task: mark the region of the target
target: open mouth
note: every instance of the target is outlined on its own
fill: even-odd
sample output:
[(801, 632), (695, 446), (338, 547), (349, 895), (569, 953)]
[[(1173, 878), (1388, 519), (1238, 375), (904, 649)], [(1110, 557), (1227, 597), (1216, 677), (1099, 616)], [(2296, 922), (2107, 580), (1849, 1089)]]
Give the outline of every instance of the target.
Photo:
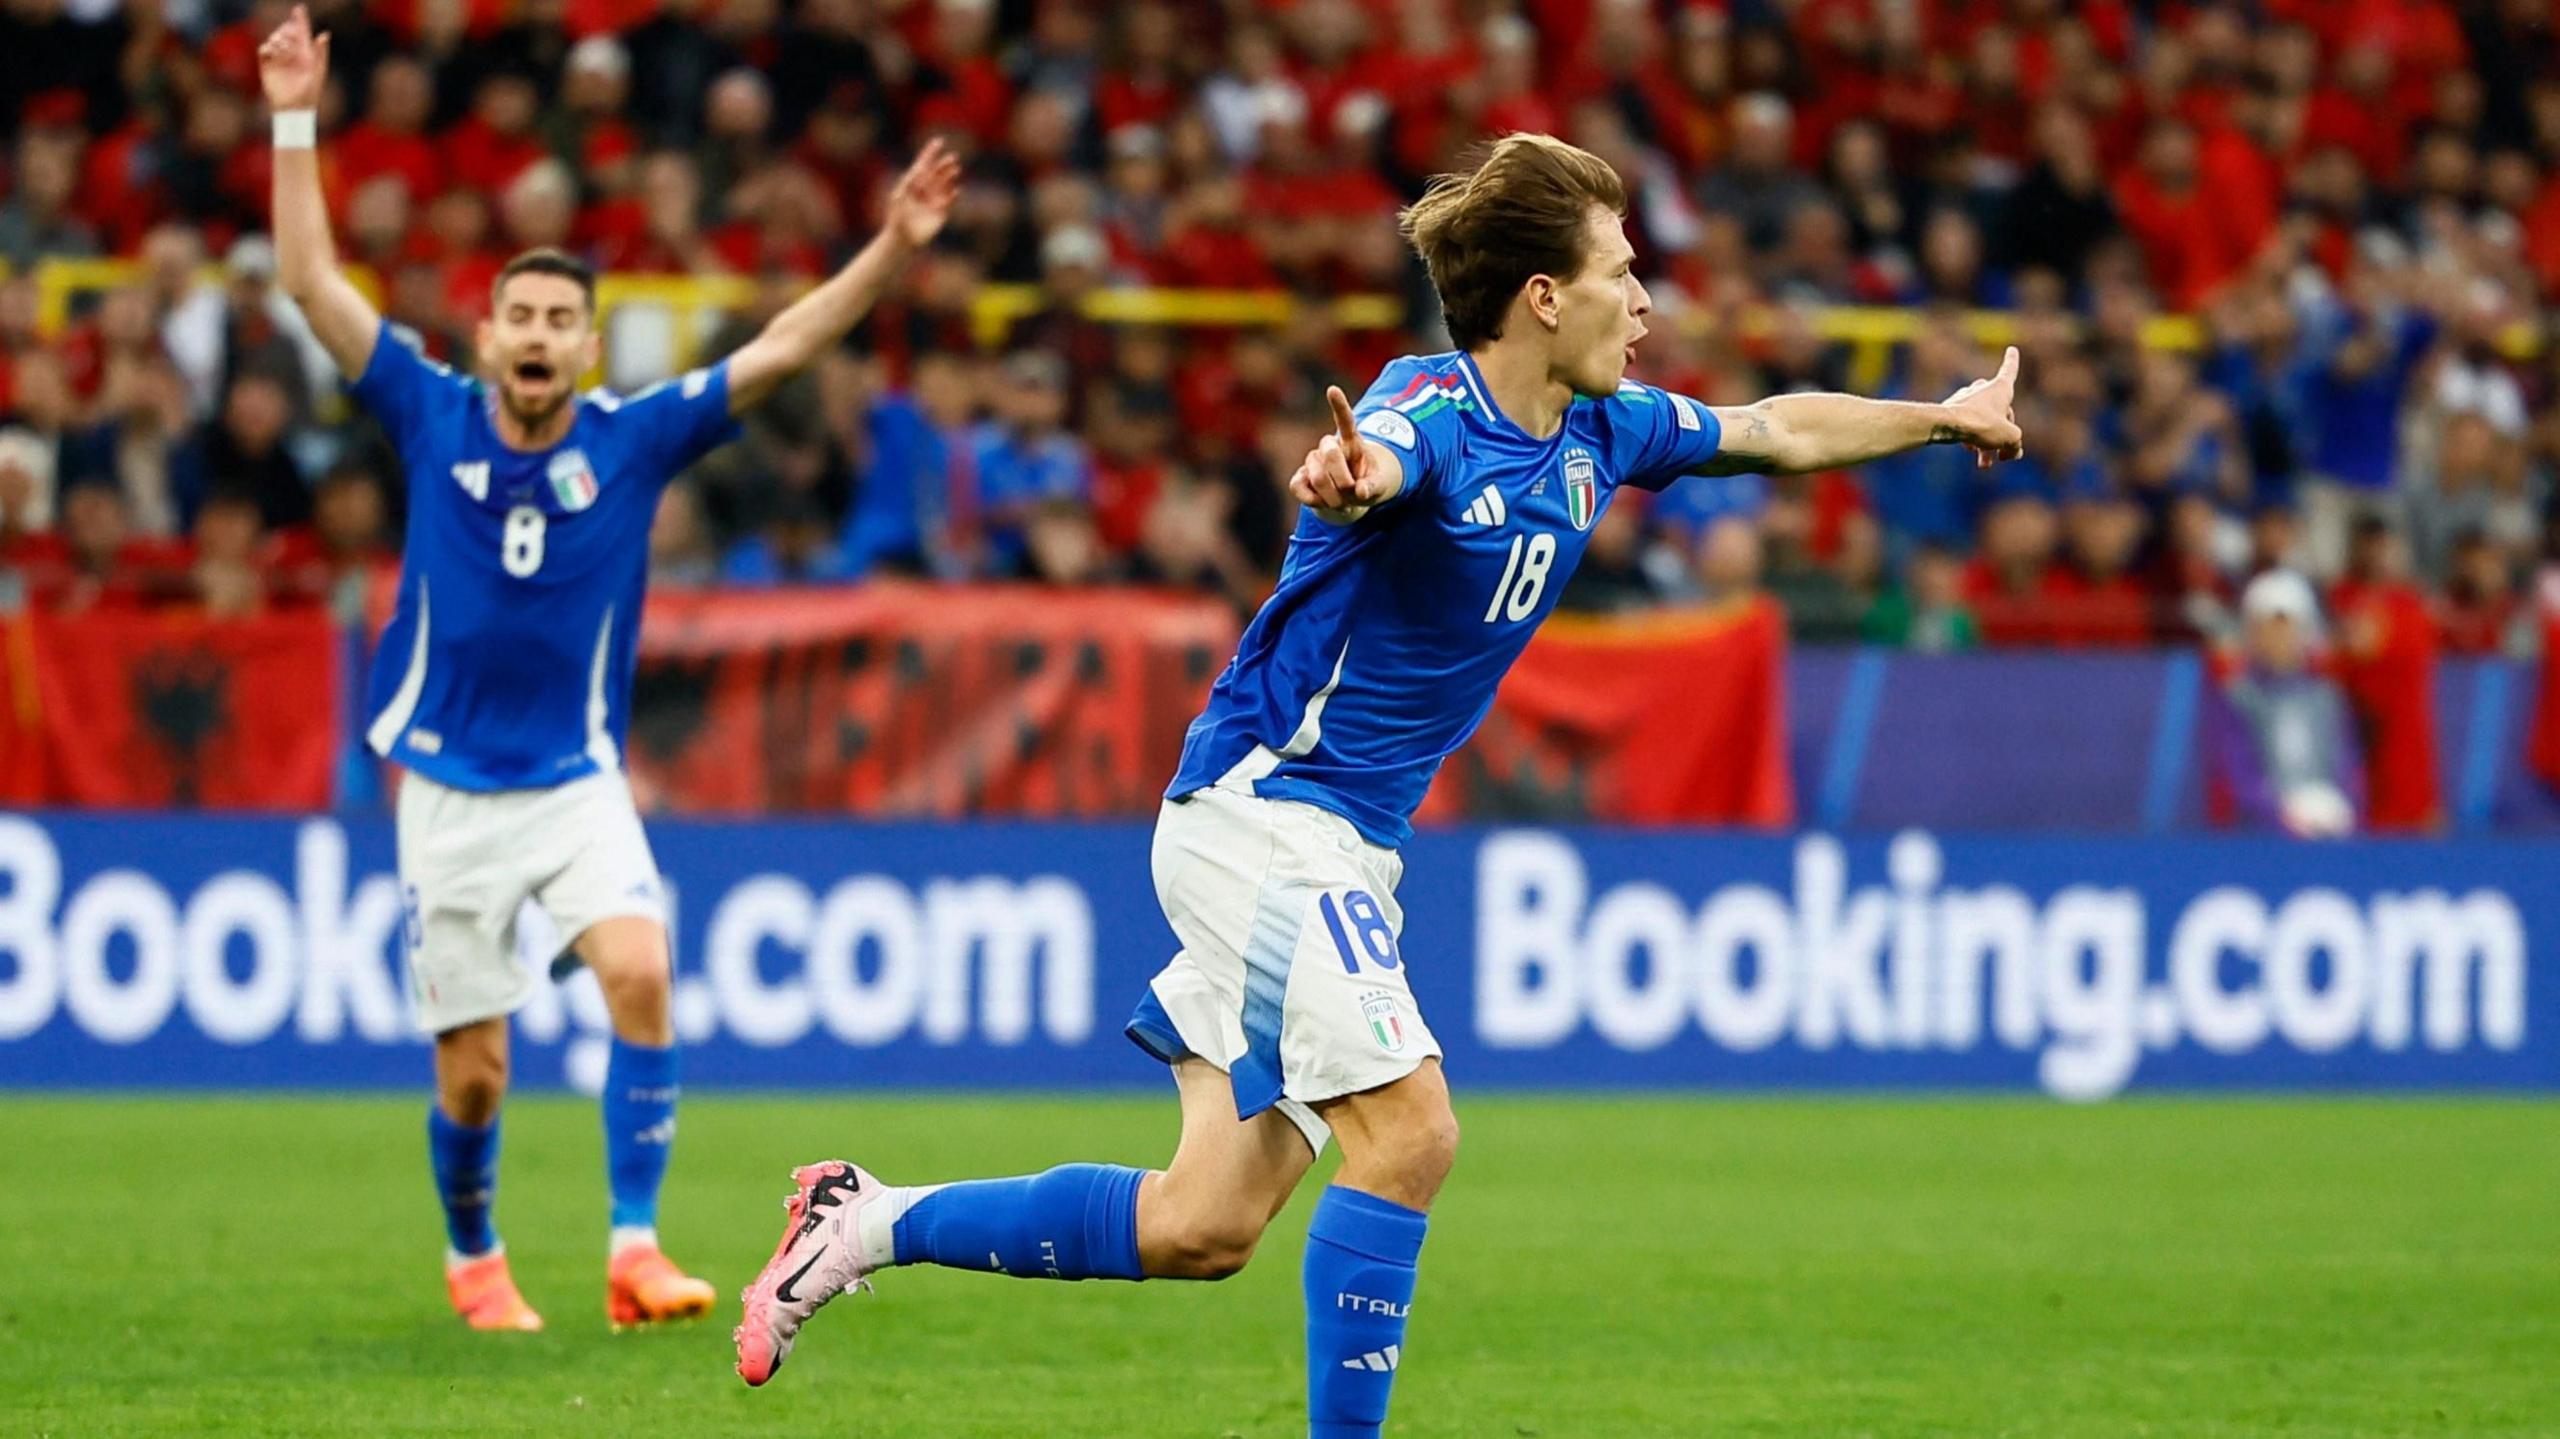
[(516, 362), (511, 371), (511, 377), (521, 384), (536, 386), (549, 385), (556, 373), (548, 362), (538, 359), (525, 359)]

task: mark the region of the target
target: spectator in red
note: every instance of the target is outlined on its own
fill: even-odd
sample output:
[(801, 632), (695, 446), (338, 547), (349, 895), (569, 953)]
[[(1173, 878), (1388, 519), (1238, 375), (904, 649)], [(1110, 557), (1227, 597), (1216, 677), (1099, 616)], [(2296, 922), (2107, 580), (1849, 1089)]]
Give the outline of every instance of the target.
[(542, 99), (532, 80), (520, 74), (498, 73), (481, 82), (471, 113), (441, 137), (441, 157), (448, 182), (492, 196), (502, 192), (522, 172), (545, 157), (545, 151), (534, 129)]
[(792, 161), (814, 174), (827, 188), (836, 214), (848, 225), (863, 229), (873, 222), (876, 198), (893, 181), (895, 167), (880, 145), (881, 117), (857, 104), (857, 92), (849, 86), (832, 93), (812, 116), (804, 134), (791, 151)]
[(630, 64), (627, 51), (613, 37), (600, 35), (577, 42), (565, 57), (561, 94), (539, 127), (545, 146), (594, 192), (628, 192), (632, 162), (640, 147), (640, 137), (625, 118), (629, 110)]
[(376, 178), (389, 177), (399, 182), (412, 206), (422, 206), (443, 188), (444, 164), (426, 131), (433, 104), (433, 82), (425, 65), (406, 55), (391, 55), (375, 66), (369, 79), (365, 117), (331, 140), (328, 154), (335, 167), (335, 191), (347, 197)]
[(2374, 828), (2387, 832), (2431, 832), (2441, 829), (2444, 819), (2435, 705), (2438, 644), (2436, 628), (2425, 594), (2410, 580), (2404, 546), (2389, 524), (2378, 516), (2366, 515), (2354, 522), (2346, 574), (2332, 590), (2330, 608), (2338, 619), (2341, 639), (2340, 674), (2358, 719)]
[(2147, 527), (2143, 509), (2123, 494), (2103, 490), (2074, 496), (2062, 511), (2066, 564), (2055, 569), (2047, 582), (2048, 601), (2053, 611), (2053, 643), (2064, 646), (2130, 647), (2150, 642), (2158, 629), (2152, 591), (2136, 571)]
[(193, 599), (207, 615), (218, 618), (237, 618), (257, 613), (265, 607), (265, 575), (275, 567), (278, 547), (264, 526), (257, 496), (243, 489), (219, 486), (200, 504), (192, 529), (192, 561), (188, 573)]
[(341, 230), (344, 262), (385, 276), (408, 256), (413, 244), (414, 212), (404, 182), (392, 175), (378, 176), (356, 188), (348, 198)]
[(931, 8), (931, 29), (921, 50), (925, 68), (919, 79), (920, 88), (931, 95), (946, 125), (959, 129), (980, 148), (1001, 145), (1014, 99), (1014, 89), (996, 55), (995, 0), (939, 0)]
[(609, 200), (590, 214), (589, 243), (601, 269), (654, 273), (706, 273), (721, 267), (700, 227), (701, 191), (693, 160), (680, 152), (660, 151), (640, 162), (638, 195)]
[(1497, 14), (1485, 22), (1482, 35), (1482, 62), (1470, 85), (1478, 95), (1474, 109), (1479, 133), (1493, 135), (1516, 132), (1557, 133), (1563, 129), (1562, 111), (1543, 85), (1539, 69), (1543, 42), (1531, 24), (1515, 15)]
[(1169, 336), (1157, 328), (1122, 329), (1114, 348), (1110, 373), (1090, 388), (1085, 429), (1093, 437), (1093, 508), (1102, 542), (1116, 554), (1127, 555), (1138, 549), (1158, 499), (1170, 480), (1177, 451), (1176, 411), (1172, 384), (1174, 347)]
[(2223, 209), (2221, 199), (2200, 183), (2194, 130), (2181, 121), (2156, 122), (2144, 140), (2139, 170), (2118, 180), (2113, 200), (2123, 223), (2141, 247), (2152, 284), (2174, 309), (2198, 309), (2217, 286), (2239, 270), (2253, 255), (2260, 236), (2244, 228), (2251, 220)]
[(1650, 130), (1671, 157), (1687, 174), (1703, 171), (1723, 155), (1729, 136), (1728, 116), (1734, 99), (1728, 18), (1719, 11), (1691, 6), (1681, 11), (1675, 23), (1668, 85), (1650, 94)]
[(1213, 177), (1191, 187), (1169, 208), (1167, 221), (1166, 270), (1170, 283), (1205, 288), (1262, 288), (1272, 285), (1276, 278), (1247, 222), (1243, 183), (1231, 177)]
[(59, 521), (67, 567), (34, 595), (38, 602), (63, 613), (94, 609), (133, 609), (186, 594), (189, 551), (184, 542), (150, 540), (133, 535), (126, 496), (112, 482), (92, 481), (67, 487), (59, 503)]
[(2046, 607), (2054, 582), (2052, 562), (2057, 542), (2057, 522), (2052, 506), (2036, 494), (2017, 493), (1995, 503), (1984, 517), (1979, 552), (1968, 568), (1963, 589), (1965, 599), (1978, 618), (1983, 640), (1994, 645), (2046, 642), (2053, 635), (2053, 617)]
[(426, 219), (432, 245), (426, 249), (436, 263), (442, 292), (441, 309), (456, 321), (467, 323), (486, 314), (495, 278), (504, 265), (504, 253), (492, 243), (490, 203), (496, 197), (471, 188), (459, 187), (444, 192), (430, 207)]
[(2364, 173), (2386, 188), (2398, 184), (2407, 136), (2390, 94), (2392, 63), (2389, 51), (2376, 43), (2358, 43), (2339, 56), (2331, 73), (2332, 82), (2313, 92), (2302, 128), (2305, 145), (2338, 145), (2351, 153)]
[(2533, 642), (2508, 552), (2484, 534), (2474, 530), (2459, 537), (2452, 548), (2444, 592), (2437, 606), (2438, 637), (2444, 653), (2459, 656), (2531, 655)]
[(1122, 11), (1116, 37), (1116, 54), (1095, 92), (1095, 120), (1099, 130), (1107, 135), (1131, 126), (1161, 126), (1187, 103), (1179, 60), (1183, 39), (1181, 12), (1171, 5), (1149, 0)]

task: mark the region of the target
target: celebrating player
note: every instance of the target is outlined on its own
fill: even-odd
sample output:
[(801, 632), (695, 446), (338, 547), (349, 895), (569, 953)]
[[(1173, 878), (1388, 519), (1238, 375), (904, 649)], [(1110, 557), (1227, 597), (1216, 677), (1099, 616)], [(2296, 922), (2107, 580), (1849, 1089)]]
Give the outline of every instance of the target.
[(614, 1030), (602, 1099), (611, 1208), (606, 1310), (616, 1327), (707, 1313), (715, 1291), (668, 1260), (655, 1239), (656, 1201), (673, 1137), (678, 1076), (669, 1006), (671, 955), (659, 878), (620, 767), (652, 516), (667, 480), (736, 433), (734, 418), (843, 338), (913, 253), (941, 229), (957, 192), (957, 162), (929, 145), (889, 195), (884, 228), (845, 268), (792, 305), (725, 361), (627, 398), (575, 387), (600, 354), (592, 272), (560, 251), (531, 250), (504, 266), (475, 339), (481, 379), (427, 361), (393, 332), (335, 264), (313, 134), (330, 48), (298, 6), (260, 49), (261, 81), (275, 116), (274, 219), (281, 281), (399, 452), (407, 476), (407, 541), (395, 616), (383, 638), (368, 700), (370, 747), (406, 768), (396, 815), (408, 967), (419, 1023), (436, 1037), (428, 1149), (448, 1228), (447, 1283), (454, 1308), (475, 1329), (539, 1329), (541, 1320), (516, 1289), (492, 1221), (510, 1015), (537, 981), (515, 958), (516, 913), (531, 896), (600, 982)]
[(1043, 1278), (1218, 1278), (1239, 1270), (1328, 1137), (1341, 1136), (1344, 1163), (1315, 1207), (1303, 1264), (1311, 1434), (1321, 1439), (1379, 1435), (1401, 1358), (1428, 1209), (1455, 1159), (1458, 1131), (1434, 1040), (1409, 991), (1396, 890), (1410, 817), (1439, 765), (1477, 728), (1504, 673), (1548, 612), (1620, 485), (1659, 489), (1684, 474), (1808, 471), (1856, 464), (1929, 443), (1967, 444), (1987, 464), (2022, 452), (2010, 405), (2018, 356), (1940, 405), (1803, 393), (1724, 410), (1623, 379), (1651, 309), (1623, 229), (1625, 189), (1605, 161), (1547, 136), (1506, 137), (1473, 173), (1440, 177), (1402, 221), (1438, 292), (1456, 352), (1393, 362), (1355, 406), (1331, 390), (1335, 424), (1290, 482), (1303, 514), (1280, 579), (1192, 728), (1154, 834), (1155, 887), (1182, 948), (1141, 1000), (1129, 1034), (1174, 1069), (1184, 1123), (1165, 1171), (1073, 1164), (1031, 1177), (896, 1189), (844, 1160), (800, 1167), (781, 1245), (746, 1297), (737, 1368), (750, 1385), (769, 1379), (816, 1308), (885, 1267), (922, 1263)]

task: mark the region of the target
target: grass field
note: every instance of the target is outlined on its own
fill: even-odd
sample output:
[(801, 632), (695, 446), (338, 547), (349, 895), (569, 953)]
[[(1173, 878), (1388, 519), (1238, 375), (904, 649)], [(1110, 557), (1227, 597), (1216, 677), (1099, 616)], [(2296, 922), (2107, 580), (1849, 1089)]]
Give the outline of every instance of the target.
[[(1407, 1436), (1949, 1435), (2560, 1435), (2560, 1105), (2522, 1102), (2153, 1101), (2084, 1109), (2015, 1102), (1477, 1098), (1464, 1105), (1466, 1153), (1434, 1222), (1392, 1434)], [(51, 1099), (0, 1097), (0, 1434), (1107, 1436), (1277, 1439), (1301, 1432), (1297, 1254), (1310, 1185), (1247, 1274), (1222, 1285), (1063, 1285), (906, 1270), (822, 1313), (773, 1387), (747, 1392), (729, 1370), (735, 1292), (771, 1247), (790, 1163), (842, 1151), (899, 1180), (1027, 1170), (1070, 1158), (1160, 1159), (1170, 1133), (1170, 1099), (689, 1099), (663, 1229), (672, 1252), (722, 1285), (719, 1317), (683, 1331), (612, 1337), (601, 1322), (601, 1148), (588, 1104), (534, 1099), (510, 1108), (499, 1214), (522, 1285), (551, 1322), (540, 1336), (473, 1336), (444, 1311), (417, 1099)]]

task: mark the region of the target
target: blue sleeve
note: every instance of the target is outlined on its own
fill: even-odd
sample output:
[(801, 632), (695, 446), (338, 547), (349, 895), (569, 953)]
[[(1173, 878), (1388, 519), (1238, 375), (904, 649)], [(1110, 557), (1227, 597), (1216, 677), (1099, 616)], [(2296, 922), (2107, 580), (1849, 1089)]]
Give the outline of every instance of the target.
[(652, 385), (621, 404), (623, 420), (634, 429), (638, 453), (663, 465), (662, 480), (674, 477), (710, 451), (737, 438), (742, 429), (729, 410), (729, 364), (725, 361)]
[(1357, 427), (1362, 436), (1395, 452), (1404, 475), (1403, 487), (1391, 504), (1442, 488), (1460, 447), (1461, 411), (1467, 391), (1464, 381), (1455, 375), (1440, 375), (1415, 360), (1400, 359), (1387, 365), (1353, 407)]
[(1721, 449), (1721, 423), (1711, 409), (1698, 401), (1633, 381), (1624, 381), (1615, 395), (1604, 402), (1611, 408), (1616, 469), (1626, 484), (1659, 492), (1676, 479), (1705, 470)]
[(347, 386), (351, 395), (382, 427), (396, 448), (405, 454), (441, 391), (464, 388), (469, 383), (449, 367), (422, 356), (414, 336), (385, 320), (380, 325), (364, 372)]
[(2439, 326), (2433, 316), (2422, 311), (2411, 311), (2402, 317), (2394, 359), (2394, 372), (2402, 384), (2436, 341)]

